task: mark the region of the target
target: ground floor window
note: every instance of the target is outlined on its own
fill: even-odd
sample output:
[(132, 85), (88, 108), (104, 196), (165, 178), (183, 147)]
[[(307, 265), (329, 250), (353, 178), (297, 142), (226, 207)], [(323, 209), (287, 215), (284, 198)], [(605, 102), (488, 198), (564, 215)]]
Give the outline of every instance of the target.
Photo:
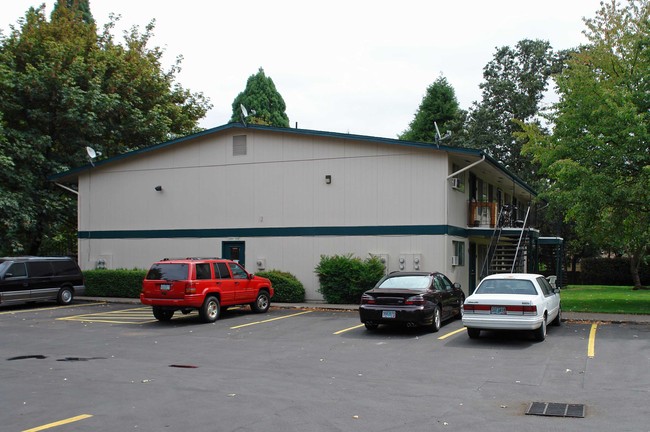
[(459, 241), (454, 241), (452, 242), (453, 246), (453, 256), (457, 258), (454, 259), (455, 263), (454, 264), (458, 266), (464, 266), (465, 264), (465, 242)]

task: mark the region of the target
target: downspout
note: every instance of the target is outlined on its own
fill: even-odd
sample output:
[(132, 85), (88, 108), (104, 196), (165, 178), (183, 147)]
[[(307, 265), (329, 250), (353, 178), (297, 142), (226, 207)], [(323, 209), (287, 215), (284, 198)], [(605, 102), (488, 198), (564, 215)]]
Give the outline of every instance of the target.
[(55, 182), (54, 183), (54, 184), (68, 191), (73, 193), (78, 196), (79, 194), (79, 192), (72, 189), (59, 183)]
[(482, 155), (482, 159), (471, 164), (447, 176), (447, 179), (449, 179), (456, 176), (461, 173), (472, 168), (477, 165), (485, 161), (485, 155)]

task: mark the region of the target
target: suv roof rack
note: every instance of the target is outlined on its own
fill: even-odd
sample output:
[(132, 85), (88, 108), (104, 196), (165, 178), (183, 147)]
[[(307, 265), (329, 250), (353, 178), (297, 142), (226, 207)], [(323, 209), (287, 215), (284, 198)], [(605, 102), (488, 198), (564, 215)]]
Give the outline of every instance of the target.
[(216, 257), (190, 257), (174, 258), (170, 258), (166, 257), (161, 260), (162, 261), (181, 260), (205, 260), (216, 259), (220, 259), (222, 258)]

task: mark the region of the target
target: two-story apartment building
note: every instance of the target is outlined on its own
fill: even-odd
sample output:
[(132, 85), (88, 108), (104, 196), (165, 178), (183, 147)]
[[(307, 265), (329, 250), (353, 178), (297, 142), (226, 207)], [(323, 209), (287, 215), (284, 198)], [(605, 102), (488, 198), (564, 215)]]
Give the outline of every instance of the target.
[[(52, 177), (59, 185), (76, 185), (78, 192), (79, 262), (82, 268), (148, 268), (152, 262), (164, 257), (217, 256), (239, 260), (251, 271), (276, 269), (294, 273), (305, 286), (307, 300), (320, 300), (318, 279), (314, 271), (322, 255), (351, 254), (360, 257), (378, 256), (389, 270), (439, 270), (461, 283), (465, 292), (472, 291), (482, 273), (499, 270), (497, 246), (527, 241), (529, 252), (539, 234), (534, 230), (522, 229), (527, 211), (536, 192), (481, 151), (349, 134), (237, 124), (229, 124), (90, 164)], [(523, 267), (531, 268), (533, 255), (518, 254)], [(508, 220), (498, 217), (507, 208)], [(529, 214), (526, 229), (531, 226)]]

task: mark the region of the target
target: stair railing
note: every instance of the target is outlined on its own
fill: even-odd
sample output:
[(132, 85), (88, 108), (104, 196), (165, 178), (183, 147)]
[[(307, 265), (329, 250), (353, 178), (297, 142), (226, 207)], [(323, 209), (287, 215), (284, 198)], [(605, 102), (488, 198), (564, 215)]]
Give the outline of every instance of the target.
[(511, 273), (514, 273), (514, 270), (518, 260), (518, 255), (520, 250), (523, 237), (526, 230), (527, 223), (530, 210), (530, 205), (527, 210), (522, 228), (516, 250), (511, 269)]

